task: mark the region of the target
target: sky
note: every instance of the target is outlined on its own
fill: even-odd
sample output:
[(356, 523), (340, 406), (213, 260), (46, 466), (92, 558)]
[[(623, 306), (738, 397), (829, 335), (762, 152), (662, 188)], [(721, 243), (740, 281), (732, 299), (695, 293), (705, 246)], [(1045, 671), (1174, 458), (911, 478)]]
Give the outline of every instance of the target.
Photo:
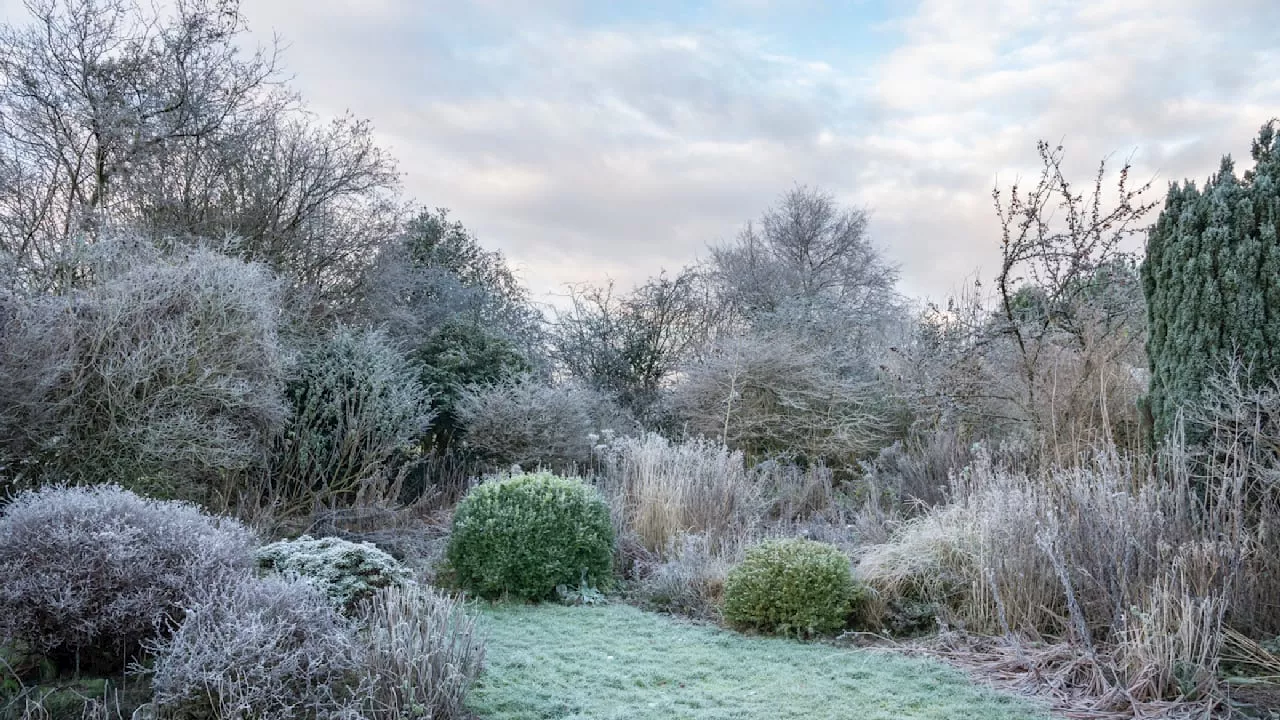
[(706, 246), (727, 241), (796, 184), (821, 187), (846, 205), (869, 211), (871, 240), (901, 269), (901, 290), (914, 297), (940, 299), (975, 274), (990, 278), (998, 261), (998, 231), (990, 191), (1037, 173), (1037, 139), (1064, 144), (1069, 174), (1087, 183), (1104, 157), (1117, 167), (1130, 157), (1138, 180), (1154, 179), (1156, 200), (1174, 179), (1204, 180), (1228, 153), (1247, 166), (1249, 143), (1265, 120), (1280, 114), (1280, 3), (1275, 0), (727, 0), (522, 0), (242, 0), (242, 12), (261, 43), (281, 39), (293, 85), (319, 114), (353, 113), (374, 123), (380, 141), (398, 159), (407, 194), (423, 206), (448, 208), (489, 247), (503, 251), (536, 295), (555, 292), (568, 282), (614, 280), (623, 287), (707, 255)]

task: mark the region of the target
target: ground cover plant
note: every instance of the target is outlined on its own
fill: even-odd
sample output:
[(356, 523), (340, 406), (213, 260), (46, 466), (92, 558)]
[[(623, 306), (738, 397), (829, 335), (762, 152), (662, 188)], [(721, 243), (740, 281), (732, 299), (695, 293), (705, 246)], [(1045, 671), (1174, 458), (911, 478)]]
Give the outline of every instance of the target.
[(296, 575), (316, 586), (344, 611), (350, 613), (358, 603), (370, 597), (380, 588), (403, 586), (412, 581), (411, 572), (392, 556), (369, 543), (357, 543), (335, 537), (314, 538), (304, 535), (293, 540), (282, 540), (262, 546), (254, 553), (259, 569), (272, 571), (285, 575)]
[(482, 610), (488, 633), (488, 666), (467, 703), (483, 720), (533, 720), (541, 717), (568, 720), (770, 720), (824, 718), (835, 720), (1033, 720), (1049, 716), (1027, 701), (977, 687), (968, 678), (936, 661), (906, 658), (882, 651), (857, 650), (777, 638), (746, 637), (716, 628), (679, 621), (620, 605), (585, 607), (497, 605)]

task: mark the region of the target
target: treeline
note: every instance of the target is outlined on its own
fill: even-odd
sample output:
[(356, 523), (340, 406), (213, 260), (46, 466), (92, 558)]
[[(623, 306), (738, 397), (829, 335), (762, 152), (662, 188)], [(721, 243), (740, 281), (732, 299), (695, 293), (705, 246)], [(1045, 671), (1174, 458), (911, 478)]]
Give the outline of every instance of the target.
[(1254, 146), (1258, 167), (1238, 180), (1227, 166), (1205, 191), (1176, 187), (1150, 236), (1148, 260), (1124, 251), (1128, 239), (1146, 234), (1155, 205), (1122, 167), (1114, 177), (1104, 165), (1083, 193), (1063, 175), (1061, 147), (1039, 146), (1042, 171), (1032, 184), (994, 191), (1003, 260), (998, 274), (941, 305), (922, 306), (898, 293), (896, 269), (873, 243), (866, 210), (844, 207), (821, 189), (797, 186), (698, 263), (652, 278), (632, 290), (578, 284), (558, 311), (538, 306), (507, 262), (443, 210), (424, 210), (405, 198), (393, 160), (375, 144), (369, 123), (351, 116), (321, 122), (287, 84), (277, 47), (243, 50), (246, 29), (234, 1), (192, 0), (161, 12), (118, 0), (39, 0), (29, 21), (0, 33), (0, 475), (6, 484), (119, 481), (159, 493), (227, 505), (273, 505), (291, 512), (364, 498), (405, 501), (433, 491), (452, 499), (472, 476), (510, 465), (590, 468), (609, 439), (653, 430), (672, 438), (709, 437), (757, 462), (779, 459), (876, 482), (897, 499), (940, 500), (950, 470), (965, 464), (978, 441), (1024, 463), (1067, 462), (1101, 442), (1139, 452), (1152, 447), (1219, 364), (1246, 364), (1252, 386), (1270, 373), (1271, 257), (1276, 225), (1274, 135), (1269, 124)]

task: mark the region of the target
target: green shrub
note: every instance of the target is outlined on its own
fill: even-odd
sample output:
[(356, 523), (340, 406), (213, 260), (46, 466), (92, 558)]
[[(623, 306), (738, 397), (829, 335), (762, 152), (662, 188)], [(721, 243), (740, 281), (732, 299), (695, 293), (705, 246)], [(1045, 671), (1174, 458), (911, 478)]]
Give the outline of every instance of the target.
[(412, 457), (414, 444), (426, 433), (432, 421), (431, 393), (419, 383), (417, 369), (382, 332), (340, 326), (329, 337), (307, 344), (286, 386), (286, 396), (293, 410), (291, 419), (276, 435), (272, 459), (273, 495), (285, 503), (282, 514), (307, 512), (316, 504), (340, 504), (352, 501), (363, 488), (388, 488), (399, 464)]
[(305, 535), (293, 540), (278, 541), (259, 548), (255, 555), (259, 568), (289, 575), (296, 575), (318, 588), (346, 613), (352, 612), (360, 601), (372, 597), (376, 590), (393, 586), (401, 587), (412, 580), (410, 571), (395, 558), (370, 543), (357, 543), (335, 537), (314, 539)]
[(472, 490), (457, 507), (447, 558), (457, 583), (464, 589), (484, 597), (508, 596), (536, 600), (554, 598), (557, 585), (600, 585), (610, 580), (614, 535), (608, 507), (596, 491), (581, 481), (541, 472), (485, 483)]
[(725, 586), (724, 618), (736, 628), (810, 637), (843, 628), (860, 593), (853, 580), (848, 557), (833, 545), (801, 539), (765, 541), (747, 551), (744, 561), (729, 573)]

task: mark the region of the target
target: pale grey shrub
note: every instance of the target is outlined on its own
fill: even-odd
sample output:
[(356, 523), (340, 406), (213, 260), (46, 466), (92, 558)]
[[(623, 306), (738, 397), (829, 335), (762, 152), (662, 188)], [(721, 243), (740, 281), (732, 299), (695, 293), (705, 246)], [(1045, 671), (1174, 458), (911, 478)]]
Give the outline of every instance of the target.
[(689, 534), (674, 538), (663, 559), (645, 568), (643, 575), (632, 587), (632, 598), (646, 608), (705, 620), (720, 621), (724, 586), (728, 573), (741, 560), (744, 543), (740, 542), (732, 546), (716, 545), (706, 535)]
[(410, 585), (380, 589), (361, 605), (362, 638), (366, 647), (365, 664), (368, 692), (365, 702), (366, 715), (374, 720), (400, 720), (404, 718), (439, 720), (452, 720), (467, 717), (462, 702), (482, 669), (484, 660), (484, 642), (474, 618), (467, 614), (462, 603), (422, 585)]
[(88, 482), (116, 481), (130, 483), (143, 476), (151, 479), (154, 491), (191, 499), (204, 499), (213, 480), (243, 473), (262, 464), (274, 428), (288, 416), (283, 397), (285, 362), (278, 335), (279, 285), (267, 269), (200, 248), (177, 250), (166, 256), (134, 250), (122, 242), (120, 253), (82, 270), (91, 280), (86, 286), (57, 295), (9, 297), (4, 304), (14, 306), (0, 332), (0, 442), (13, 456), (26, 459), (32, 475)]
[(849, 462), (883, 446), (892, 427), (882, 390), (872, 375), (861, 368), (846, 368), (844, 354), (789, 327), (757, 330), (724, 339), (695, 362), (683, 367), (681, 380), (671, 390), (666, 403), (673, 418), (691, 433), (713, 438), (730, 447), (758, 457), (781, 452), (799, 453), (833, 462)]
[(373, 595), (378, 589), (394, 586), (398, 587), (412, 582), (412, 574), (402, 563), (370, 543), (357, 543), (335, 537), (315, 538), (305, 535), (293, 540), (284, 540), (265, 545), (254, 553), (259, 567), (287, 575), (296, 575), (320, 589), (332, 601), (345, 612), (353, 611), (355, 604)]
[(357, 707), (364, 692), (360, 683), (366, 655), (351, 623), (342, 617), (320, 590), (301, 580), (272, 577), (258, 579), (246, 574), (221, 589), (187, 603), (185, 618), (168, 640), (152, 645), (155, 658), (152, 680), (158, 717), (188, 720), (333, 720), (360, 717)]
[(235, 520), (210, 516), (188, 502), (147, 500), (115, 485), (88, 487), (48, 487), (18, 494), (0, 516), (0, 563), (5, 576), (0, 585), (0, 638), (14, 638), (62, 666), (110, 671), (123, 667), (130, 657), (161, 632), (164, 624), (181, 616), (181, 603), (233, 574), (246, 572), (251, 563), (252, 533)]
[(511, 381), (490, 385), (469, 386), (462, 392), (457, 408), (458, 418), (466, 429), (465, 441), (468, 448), (477, 451), (496, 465), (519, 465), (530, 468), (539, 465), (561, 471), (591, 463), (603, 437), (635, 434), (639, 427), (631, 415), (606, 393), (572, 383), (549, 385), (528, 376)]

